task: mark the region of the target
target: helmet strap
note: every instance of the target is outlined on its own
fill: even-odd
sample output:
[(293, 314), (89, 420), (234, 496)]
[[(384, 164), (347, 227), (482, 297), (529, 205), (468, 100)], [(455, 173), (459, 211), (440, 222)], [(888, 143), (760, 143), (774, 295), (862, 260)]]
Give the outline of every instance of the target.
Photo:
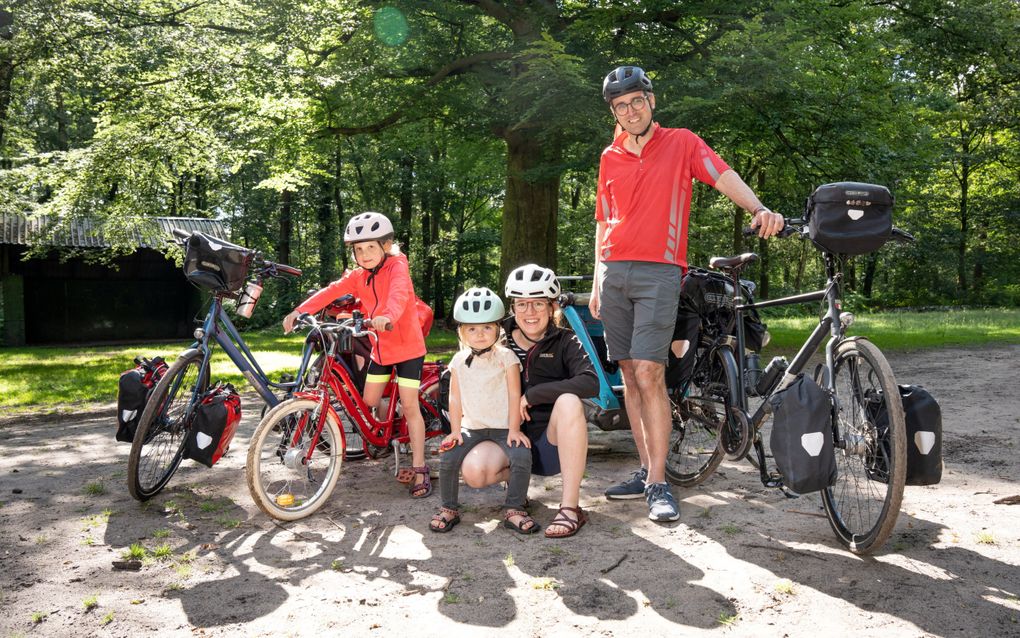
[(481, 349), (470, 348), (473, 354), (467, 356), (465, 363), (466, 367), (470, 367), (473, 360), (476, 356), (481, 356), (491, 351), (496, 344), (495, 343), (485, 348)]

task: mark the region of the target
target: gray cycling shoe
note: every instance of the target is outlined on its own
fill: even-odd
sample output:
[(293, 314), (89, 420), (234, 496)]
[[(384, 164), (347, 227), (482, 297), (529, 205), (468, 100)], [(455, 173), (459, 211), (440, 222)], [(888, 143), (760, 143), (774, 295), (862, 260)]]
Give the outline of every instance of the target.
[(679, 506), (670, 489), (669, 485), (665, 483), (651, 483), (646, 486), (645, 491), (645, 495), (649, 508), (648, 519), (658, 522), (670, 522), (678, 520), (680, 517)]
[(647, 469), (643, 467), (632, 473), (631, 478), (610, 487), (605, 492), (605, 496), (609, 499), (615, 500), (632, 499), (636, 499), (645, 495), (645, 481), (647, 478)]

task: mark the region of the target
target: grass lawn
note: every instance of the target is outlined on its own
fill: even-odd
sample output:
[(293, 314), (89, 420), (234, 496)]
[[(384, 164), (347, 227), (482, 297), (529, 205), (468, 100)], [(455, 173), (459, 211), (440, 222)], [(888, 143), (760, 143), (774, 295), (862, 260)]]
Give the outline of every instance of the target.
[[(73, 410), (81, 404), (115, 401), (119, 374), (132, 366), (133, 357), (163, 355), (170, 360), (189, 344), (181, 342), (91, 347), (0, 348), (0, 412), (12, 414), (34, 411)], [(955, 345), (976, 345), (996, 343), (1020, 343), (1020, 308), (916, 313), (880, 313), (858, 316), (851, 333), (869, 336), (883, 350), (931, 348)], [(276, 327), (244, 335), (261, 366), (273, 379), (285, 372), (293, 372), (299, 364), (302, 335), (283, 336)], [(771, 318), (764, 314), (773, 338), (765, 354), (792, 353), (798, 349), (815, 323), (814, 318)], [(428, 339), (429, 357), (448, 360), (457, 346), (455, 332), (436, 328)], [(246, 385), (230, 361), (217, 348), (212, 378), (230, 381), (240, 388)]]

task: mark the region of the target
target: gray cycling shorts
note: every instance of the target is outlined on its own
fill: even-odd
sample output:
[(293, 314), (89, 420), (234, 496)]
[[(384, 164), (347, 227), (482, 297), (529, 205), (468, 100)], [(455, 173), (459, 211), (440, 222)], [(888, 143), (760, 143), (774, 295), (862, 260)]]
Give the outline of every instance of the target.
[(614, 361), (633, 359), (666, 363), (676, 322), (682, 272), (679, 266), (661, 263), (632, 261), (600, 262), (600, 308), (609, 358)]

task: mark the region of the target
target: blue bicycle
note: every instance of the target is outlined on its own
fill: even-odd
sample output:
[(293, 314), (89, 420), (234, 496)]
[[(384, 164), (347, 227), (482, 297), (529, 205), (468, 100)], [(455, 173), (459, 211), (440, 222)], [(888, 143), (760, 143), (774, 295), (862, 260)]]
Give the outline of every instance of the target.
[(198, 232), (190, 233), (174, 230), (177, 242), (185, 248), (184, 274), (192, 284), (212, 292), (212, 301), (201, 327), (194, 330), (195, 342), (182, 352), (153, 389), (140, 418), (130, 453), (128, 468), (128, 486), (131, 496), (140, 501), (148, 500), (164, 488), (178, 468), (184, 456), (186, 440), (194, 419), (195, 410), (210, 386), (210, 363), (215, 343), (220, 346), (267, 406), (273, 407), (282, 400), (275, 392), (282, 392), (285, 398), (291, 395), (304, 377), (308, 367), (310, 351), (306, 351), (296, 377), (278, 382), (270, 381), (224, 309), (224, 300), (237, 299), (236, 312), (249, 318), (260, 295), (264, 278), (298, 277), (301, 273), (299, 269), (265, 260), (260, 253)]

